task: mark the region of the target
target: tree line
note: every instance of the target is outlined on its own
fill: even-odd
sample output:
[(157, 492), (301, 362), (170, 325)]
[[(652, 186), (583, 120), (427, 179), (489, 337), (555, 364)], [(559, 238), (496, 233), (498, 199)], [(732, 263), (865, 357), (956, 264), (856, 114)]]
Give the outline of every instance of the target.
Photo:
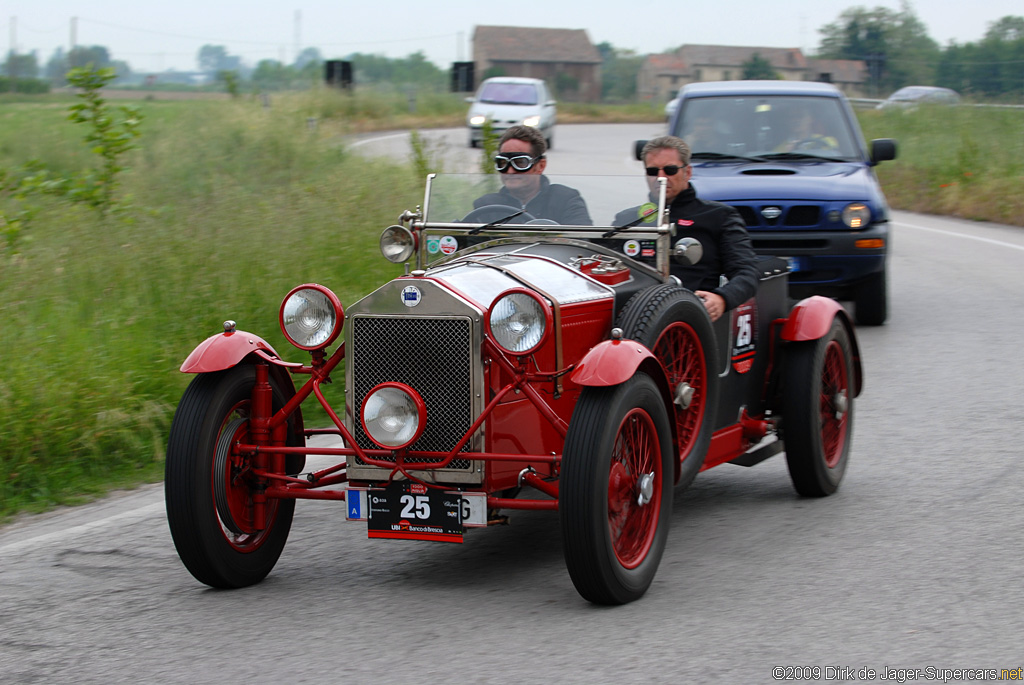
[[(843, 11), (837, 19), (820, 28), (821, 40), (814, 58), (862, 60), (867, 68), (868, 90), (882, 96), (905, 85), (935, 85), (948, 87), (968, 95), (996, 99), (1024, 99), (1024, 16), (1006, 16), (992, 23), (979, 41), (941, 46), (931, 38), (907, 1), (899, 9), (855, 7)], [(259, 91), (302, 88), (324, 80), (324, 58), (317, 48), (306, 48), (290, 63), (266, 58), (251, 66), (222, 46), (204, 44), (197, 53), (198, 76), (192, 73), (178, 83), (217, 82), (230, 91), (246, 86)], [(0, 71), (0, 91), (9, 90), (12, 82), (25, 92), (36, 92), (46, 84), (65, 85), (67, 71), (88, 65), (115, 70), (118, 85), (141, 84), (144, 76), (133, 73), (127, 62), (115, 60), (104, 46), (80, 46), (66, 52), (59, 47), (43, 66), (34, 52), (22, 55), (9, 54)], [(441, 91), (449, 88), (449, 72), (429, 62), (421, 51), (399, 59), (379, 55), (355, 53), (343, 58), (352, 64), (354, 83)], [(602, 98), (608, 102), (627, 102), (636, 99), (637, 76), (647, 56), (617, 48), (605, 41), (596, 46), (602, 58)], [(769, 62), (756, 55), (741, 67), (743, 78), (775, 78)], [(176, 80), (171, 72), (148, 76), (147, 86)]]

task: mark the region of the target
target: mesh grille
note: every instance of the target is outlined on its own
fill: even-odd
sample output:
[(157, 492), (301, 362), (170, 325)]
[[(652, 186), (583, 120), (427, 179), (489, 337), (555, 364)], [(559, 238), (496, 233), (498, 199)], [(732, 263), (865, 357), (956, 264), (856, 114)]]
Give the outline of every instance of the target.
[[(377, 384), (388, 381), (405, 383), (417, 391), (424, 400), (427, 410), (427, 424), (421, 437), (409, 448), (413, 450), (436, 451), (450, 451), (472, 424), (472, 381), (471, 324), (467, 318), (356, 317), (352, 322), (353, 328), (352, 348), (349, 352), (353, 383), (353, 410), (356, 416), (366, 396)], [(366, 435), (358, 418), (354, 422), (354, 436), (362, 448), (377, 448)], [(468, 459), (455, 459), (446, 469), (467, 470), (472, 465)], [(471, 449), (468, 443), (462, 451)]]

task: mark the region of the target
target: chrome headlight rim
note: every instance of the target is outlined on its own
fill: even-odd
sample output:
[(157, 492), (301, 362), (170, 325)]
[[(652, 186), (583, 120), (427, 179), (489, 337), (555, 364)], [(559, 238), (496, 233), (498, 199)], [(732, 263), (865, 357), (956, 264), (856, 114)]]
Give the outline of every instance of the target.
[(871, 221), (871, 209), (867, 204), (860, 202), (854, 202), (846, 205), (841, 212), (841, 219), (844, 225), (850, 228), (857, 229), (863, 229), (870, 225)]
[[(403, 383), (388, 381), (374, 386), (363, 398), (359, 411), (360, 422), (364, 433), (373, 443), (382, 449), (391, 450), (401, 450), (415, 443), (424, 433), (426, 422), (426, 405), (421, 396), (411, 387)], [(372, 428), (380, 424), (381, 409), (394, 408), (404, 409), (406, 420), (414, 417), (415, 423), (410, 431), (408, 422), (401, 424), (398, 430), (394, 430), (389, 434), (383, 435), (379, 432), (375, 433)], [(401, 439), (386, 440), (391, 435), (398, 435)], [(402, 399), (408, 400), (404, 408), (400, 406)], [(368, 419), (368, 411), (377, 412)]]
[(379, 239), (379, 248), (384, 258), (393, 263), (405, 263), (413, 256), (417, 247), (416, 235), (406, 227), (399, 225), (392, 225), (383, 230)]
[[(334, 342), (338, 337), (342, 329), (344, 321), (344, 311), (339, 299), (329, 288), (315, 283), (307, 283), (295, 287), (283, 298), (279, 313), (279, 321), (282, 332), (287, 340), (295, 347), (307, 351), (312, 351), (324, 349)], [(320, 298), (322, 300), (318, 304), (331, 315), (323, 320), (327, 325), (321, 325), (315, 326), (314, 330), (322, 332), (326, 330), (326, 336), (311, 344), (302, 343), (289, 332), (289, 322), (286, 322), (286, 313), (289, 309), (289, 304), (295, 297)], [(304, 291), (309, 291), (304, 296)]]
[[(532, 354), (544, 344), (553, 326), (553, 317), (552, 310), (546, 299), (534, 291), (520, 287), (505, 290), (494, 300), (486, 316), (486, 331), (489, 338), (502, 350), (512, 355), (523, 356)], [(541, 322), (542, 330), (534, 336), (535, 340), (527, 346), (518, 348), (505, 344), (511, 342), (505, 334), (501, 325), (497, 325), (492, 321), (496, 312), (500, 313), (501, 305), (510, 298), (527, 304), (532, 303), (536, 308), (534, 313), (535, 319)], [(514, 336), (520, 340), (527, 338), (526, 332)], [(521, 299), (525, 296), (526, 300)]]

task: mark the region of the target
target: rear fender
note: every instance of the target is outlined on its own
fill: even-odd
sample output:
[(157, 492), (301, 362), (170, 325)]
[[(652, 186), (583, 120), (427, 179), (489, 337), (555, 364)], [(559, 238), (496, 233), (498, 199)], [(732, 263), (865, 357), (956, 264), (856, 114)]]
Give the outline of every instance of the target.
[(860, 352), (852, 320), (846, 310), (836, 300), (816, 295), (800, 301), (793, 308), (780, 333), (782, 340), (793, 342), (811, 341), (820, 339), (828, 333), (834, 320), (838, 318), (845, 327), (851, 344), (854, 378), (853, 397), (858, 396), (862, 390), (863, 376)]

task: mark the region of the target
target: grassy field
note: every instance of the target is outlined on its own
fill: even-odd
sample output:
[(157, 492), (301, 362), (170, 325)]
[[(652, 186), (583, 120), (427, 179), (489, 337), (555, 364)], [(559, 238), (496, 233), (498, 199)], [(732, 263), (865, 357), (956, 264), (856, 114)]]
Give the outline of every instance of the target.
[[(175, 406), (189, 378), (176, 369), (200, 339), (218, 332), (224, 319), (236, 319), (239, 328), (260, 333), (289, 360), (306, 361), (284, 341), (275, 324), (280, 297), (301, 281), (316, 281), (332, 287), (346, 306), (401, 269), (380, 259), (376, 246), (380, 230), (421, 198), (421, 181), (412, 164), (369, 162), (346, 153), (339, 136), (360, 131), (461, 125), (466, 105), (457, 95), (419, 96), (412, 112), (406, 96), (353, 97), (322, 92), (312, 94), (229, 100), (139, 100), (144, 117), (139, 149), (131, 153), (119, 194), (131, 197), (124, 215), (101, 217), (93, 210), (56, 197), (19, 198), (0, 192), (0, 212), (7, 216), (29, 205), (37, 211), (13, 250), (0, 239), (0, 500), (0, 520), (17, 513), (77, 502), (112, 488), (161, 479), (166, 435)], [(865, 137), (896, 137), (900, 142), (900, 159), (878, 167), (893, 207), (1022, 224), (1024, 111), (960, 108), (904, 114), (863, 113)], [(34, 159), (56, 174), (69, 176), (97, 161), (81, 141), (84, 131), (66, 121), (67, 95), (0, 101), (0, 168), (11, 171)], [(608, 107), (560, 104), (560, 121), (659, 121), (662, 111), (647, 105)]]

